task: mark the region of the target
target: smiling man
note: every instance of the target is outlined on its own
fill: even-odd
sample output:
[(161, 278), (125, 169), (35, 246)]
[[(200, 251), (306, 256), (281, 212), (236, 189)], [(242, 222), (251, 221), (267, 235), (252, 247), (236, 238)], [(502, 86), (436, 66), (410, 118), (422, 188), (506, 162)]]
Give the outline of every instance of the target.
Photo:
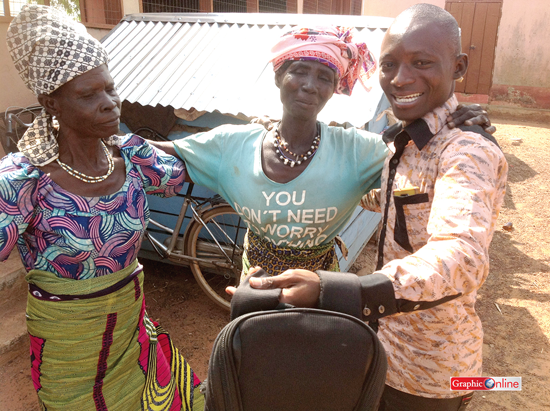
[[(461, 81), (468, 67), (468, 55), (461, 53), (460, 32), (455, 20), (451, 15), (446, 14), (438, 7), (421, 4), (407, 10), (396, 19), (383, 40), (380, 58), (380, 83), (391, 104), (395, 116), (407, 124), (424, 116), (442, 105), (453, 96), (455, 80)], [(429, 16), (442, 15), (437, 22)], [(454, 111), (456, 103), (451, 108), (445, 108), (449, 111)]]
[(386, 33), (382, 44), (380, 60), (380, 82), (396, 116), (401, 122), (388, 129), (383, 138), (390, 149), (383, 168), (381, 189), (370, 192), (363, 200), (364, 207), (383, 213), (380, 229), (377, 267), (373, 274), (362, 277), (332, 274), (322, 271), (290, 270), (276, 278), (250, 278), (253, 288), (283, 288), (279, 301), (299, 306), (313, 306), (329, 309), (334, 306), (331, 302), (359, 291), (364, 320), (378, 324), (378, 335), (387, 353), (388, 369), (386, 384), (379, 411), (462, 411), (471, 399), (471, 392), (451, 391), (450, 377), (481, 377), (483, 333), (480, 320), (475, 311), (476, 294), (490, 272), (488, 251), (505, 193), (507, 168), (505, 157), (492, 137), (479, 129), (450, 129), (447, 123), (447, 117), (456, 110), (458, 103), (453, 93), (455, 81), (459, 81), (467, 70), (468, 56), (461, 53), (460, 33), (456, 20), (443, 9), (429, 4), (417, 4), (400, 14)]
[[(391, 151), (384, 167), (381, 190), (366, 199), (365, 204), (379, 204), (382, 214), (376, 274), (384, 275), (391, 280), (399, 314), (379, 319), (379, 336), (388, 354), (389, 370), (380, 410), (462, 410), (472, 397), (468, 393), (450, 390), (450, 377), (481, 377), (483, 331), (474, 307), (477, 291), (487, 277), (489, 270), (488, 250), (505, 193), (507, 164), (503, 154), (494, 140), (480, 130), (448, 129), (446, 117), (455, 111), (458, 103), (454, 93), (455, 81), (461, 81), (468, 67), (468, 55), (461, 53), (460, 32), (456, 20), (445, 10), (429, 4), (417, 4), (398, 16), (384, 37), (380, 58), (380, 84), (390, 102), (395, 116), (401, 121), (385, 133), (384, 138)], [(409, 309), (398, 308), (415, 301)]]

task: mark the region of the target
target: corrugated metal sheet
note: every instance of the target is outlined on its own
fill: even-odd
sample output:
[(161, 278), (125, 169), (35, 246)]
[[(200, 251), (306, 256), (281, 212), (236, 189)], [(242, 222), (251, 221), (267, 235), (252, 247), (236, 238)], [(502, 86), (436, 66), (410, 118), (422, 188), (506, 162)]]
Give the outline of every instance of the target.
[[(380, 17), (272, 14), (241, 14), (237, 13), (215, 14), (190, 13), (186, 14), (138, 14), (126, 16), (102, 41), (111, 58), (109, 67), (123, 100), (153, 106), (159, 105), (189, 110), (193, 108), (197, 110), (248, 117), (266, 115), (276, 118), (280, 117), (282, 110), (278, 90), (274, 83), (272, 65), (268, 62), (271, 47), (281, 35), (297, 25), (308, 26), (326, 24), (356, 27), (359, 33), (356, 39), (365, 41), (372, 52), (378, 58), (382, 37), (393, 19)], [(371, 119), (382, 93), (375, 75), (371, 81), (372, 90), (368, 93), (358, 84), (351, 97), (335, 95), (320, 114), (319, 119), (326, 122), (335, 121), (340, 123), (349, 122), (354, 125), (362, 125)]]

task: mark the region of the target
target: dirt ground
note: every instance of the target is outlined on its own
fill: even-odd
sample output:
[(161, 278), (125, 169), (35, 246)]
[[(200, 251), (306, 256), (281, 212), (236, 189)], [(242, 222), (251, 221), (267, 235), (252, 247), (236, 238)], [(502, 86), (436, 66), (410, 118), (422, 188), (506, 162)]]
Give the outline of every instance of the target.
[[(550, 126), (534, 124), (509, 124), (493, 121), (498, 129), (496, 136), (505, 152), (510, 167), (506, 200), (491, 247), (491, 273), (480, 291), (477, 307), (485, 329), (484, 354), (484, 376), (521, 376), (523, 388), (521, 392), (478, 392), (468, 409), (479, 411), (550, 410), (550, 200), (550, 165)], [(216, 336), (228, 320), (228, 314), (215, 306), (204, 296), (189, 271), (154, 262), (143, 261), (146, 272), (146, 296), (150, 315), (170, 331), (175, 342), (201, 378), (206, 376), (209, 354)], [(0, 357), (0, 411), (31, 411), (38, 410), (30, 376), (30, 363), (28, 357), (28, 344), (17, 350)], [(368, 246), (353, 267), (357, 270), (371, 265), (373, 246)], [(509, 232), (502, 227), (511, 222), (513, 229)], [(513, 142), (513, 138), (520, 138), (522, 142)]]

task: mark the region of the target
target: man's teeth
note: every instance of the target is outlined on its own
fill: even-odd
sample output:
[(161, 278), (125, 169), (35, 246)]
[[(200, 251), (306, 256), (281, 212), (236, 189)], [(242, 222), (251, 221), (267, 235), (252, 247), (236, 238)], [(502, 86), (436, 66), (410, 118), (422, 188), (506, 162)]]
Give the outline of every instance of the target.
[(395, 98), (398, 103), (410, 103), (414, 101), (419, 97), (421, 96), (421, 93), (418, 93), (407, 96), (399, 97), (396, 96)]

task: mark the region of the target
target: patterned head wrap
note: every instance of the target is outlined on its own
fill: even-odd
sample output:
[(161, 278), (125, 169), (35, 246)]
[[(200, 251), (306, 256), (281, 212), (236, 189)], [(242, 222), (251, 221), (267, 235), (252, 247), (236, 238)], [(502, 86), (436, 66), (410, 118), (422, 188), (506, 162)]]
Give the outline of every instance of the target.
[(374, 57), (367, 47), (365, 43), (354, 43), (352, 37), (352, 28), (333, 27), (303, 28), (295, 29), (283, 35), (279, 41), (272, 49), (272, 61), (275, 72), (282, 66), (284, 62), (290, 60), (294, 61), (298, 60), (315, 61), (326, 65), (336, 71), (339, 77), (339, 81), (336, 88), (336, 93), (350, 95), (355, 84), (358, 79), (368, 89), (366, 82), (376, 70), (376, 62)]
[[(28, 88), (37, 96), (41, 94), (50, 94), (64, 84), (84, 73), (108, 62), (108, 55), (100, 42), (89, 35), (83, 25), (76, 22), (62, 12), (51, 7), (36, 5), (25, 5), (11, 23), (7, 33), (7, 46), (19, 74)], [(35, 166), (43, 166), (57, 159), (59, 150), (51, 117), (44, 109), (25, 133), (18, 144), (18, 148)]]

